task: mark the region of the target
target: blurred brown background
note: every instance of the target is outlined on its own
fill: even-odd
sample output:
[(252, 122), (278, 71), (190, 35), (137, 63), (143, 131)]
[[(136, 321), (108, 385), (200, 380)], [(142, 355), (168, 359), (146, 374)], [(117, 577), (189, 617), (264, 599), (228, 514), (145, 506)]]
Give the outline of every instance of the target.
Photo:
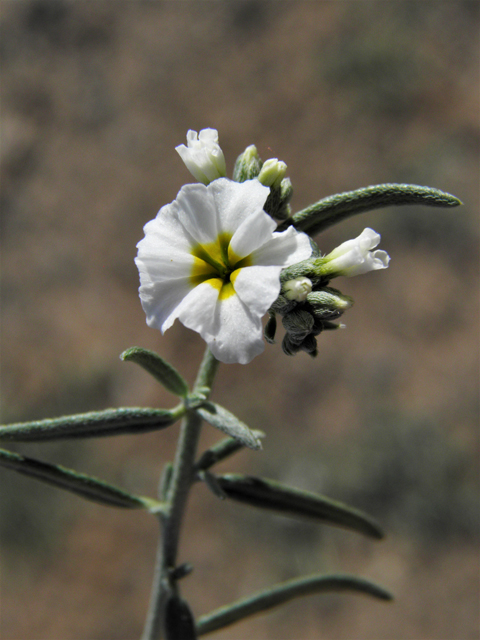
[[(232, 503), (222, 504), (201, 486), (195, 489), (186, 520), (180, 559), (196, 566), (182, 588), (197, 615), (276, 582), (310, 572), (350, 572), (378, 581), (397, 595), (392, 606), (354, 596), (313, 596), (216, 634), (219, 639), (461, 640), (479, 637), (478, 484), (478, 409), (479, 5), (477, 1), (401, 2), (362, 1), (74, 2), (1, 2), (2, 166), (2, 423), (117, 406), (173, 406), (174, 400), (137, 367), (119, 361), (118, 354), (133, 344), (154, 349), (193, 380), (203, 349), (200, 338), (177, 324), (165, 336), (147, 327), (137, 294), (138, 277), (133, 261), (143, 225), (191, 179), (173, 148), (183, 142), (188, 128), (217, 127), (229, 169), (245, 146), (255, 142), (263, 159), (275, 156), (287, 162), (295, 191), (294, 211), (329, 194), (383, 182), (408, 182), (445, 189), (463, 199), (463, 208), (448, 210), (408, 207), (372, 212), (333, 228), (317, 240), (325, 252), (370, 226), (382, 234), (382, 246), (393, 258), (388, 271), (334, 283), (357, 302), (345, 317), (346, 331), (321, 335), (318, 358), (284, 356), (278, 343), (248, 365), (223, 366), (213, 397), (253, 427), (267, 432), (263, 453), (244, 452), (220, 468), (260, 474), (347, 501), (372, 513), (390, 533), (379, 545), (350, 533), (267, 515)], [(139, 636), (146, 610), (156, 543), (156, 523), (146, 515), (104, 508), (1, 470), (2, 593), (1, 634), (4, 640), (129, 640)], [(178, 426), (161, 433), (61, 444), (17, 446), (16, 450), (100, 476), (136, 492), (154, 495), (161, 465), (173, 455)], [(205, 426), (202, 448), (217, 440), (218, 434)]]

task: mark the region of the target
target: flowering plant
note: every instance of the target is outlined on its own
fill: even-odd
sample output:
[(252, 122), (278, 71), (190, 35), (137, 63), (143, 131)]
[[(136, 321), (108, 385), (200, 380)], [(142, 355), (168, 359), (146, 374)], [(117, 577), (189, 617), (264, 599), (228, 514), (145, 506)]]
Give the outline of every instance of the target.
[[(384, 600), (392, 599), (386, 590), (366, 580), (345, 574), (324, 575), (316, 574), (285, 582), (195, 619), (187, 602), (180, 595), (179, 580), (191, 572), (191, 566), (177, 563), (179, 536), (190, 488), (200, 481), (217, 496), (293, 517), (310, 518), (321, 523), (346, 528), (378, 540), (384, 536), (378, 524), (364, 513), (323, 496), (292, 488), (264, 478), (211, 472), (215, 465), (244, 447), (260, 450), (263, 432), (251, 429), (221, 405), (209, 400), (219, 362), (247, 364), (264, 350), (264, 341), (274, 344), (279, 314), (285, 331), (282, 341), (283, 353), (292, 356), (301, 351), (316, 357), (320, 333), (344, 326), (335, 322), (354, 302), (329, 283), (338, 276), (354, 276), (388, 267), (390, 258), (386, 252), (376, 249), (381, 236), (368, 227), (355, 239), (346, 241), (324, 256), (313, 239), (320, 231), (349, 217), (386, 205), (421, 204), (443, 207), (459, 206), (460, 200), (437, 189), (401, 184), (377, 185), (325, 198), (292, 215), (291, 209), (292, 188), (285, 163), (275, 158), (263, 162), (252, 144), (237, 158), (232, 180), (226, 178), (226, 166), (215, 129), (205, 129), (198, 134), (189, 130), (186, 144), (176, 149), (199, 184), (184, 185), (173, 202), (162, 207), (155, 218), (145, 225), (145, 236), (138, 244), (137, 266), (140, 274), (140, 297), (149, 325), (164, 332), (178, 319), (188, 328), (197, 331), (208, 345), (192, 390), (178, 371), (155, 353), (134, 346), (120, 356), (141, 366), (180, 399), (178, 405), (171, 409), (129, 407), (112, 409), (0, 427), (0, 439), (7, 441), (44, 441), (66, 438), (88, 438), (140, 433), (164, 429), (182, 420), (175, 461), (165, 464), (158, 498), (138, 496), (91, 476), (0, 449), (0, 465), (111, 507), (145, 510), (160, 520), (161, 532), (152, 592), (143, 639), (191, 640), (303, 595), (317, 592), (350, 590)], [(209, 449), (197, 455), (202, 420), (228, 436)]]

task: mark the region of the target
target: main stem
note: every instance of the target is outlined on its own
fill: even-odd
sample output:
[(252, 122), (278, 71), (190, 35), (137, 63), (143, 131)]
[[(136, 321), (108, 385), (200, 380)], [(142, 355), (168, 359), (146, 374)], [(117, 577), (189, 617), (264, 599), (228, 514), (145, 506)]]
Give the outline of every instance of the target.
[[(164, 616), (165, 604), (170, 594), (176, 592), (176, 583), (171, 573), (175, 568), (182, 520), (191, 486), (194, 481), (194, 467), (202, 420), (195, 412), (189, 411), (182, 422), (181, 429), (171, 476), (166, 495), (167, 508), (165, 512), (159, 516), (162, 529), (158, 549), (149, 609), (143, 633), (141, 640), (159, 640), (164, 626)], [(194, 386), (194, 392), (200, 388), (207, 389), (206, 393), (210, 392), (219, 363), (207, 347)]]

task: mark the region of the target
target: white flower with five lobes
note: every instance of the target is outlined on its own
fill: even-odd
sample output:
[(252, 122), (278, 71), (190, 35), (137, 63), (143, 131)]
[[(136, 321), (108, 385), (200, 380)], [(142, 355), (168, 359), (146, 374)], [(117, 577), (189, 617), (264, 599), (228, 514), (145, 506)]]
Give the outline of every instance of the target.
[(238, 183), (220, 177), (206, 186), (199, 184), (184, 185), (173, 202), (161, 208), (156, 218), (144, 226), (145, 237), (138, 244), (138, 254), (135, 261), (140, 273), (140, 298), (147, 317), (147, 324), (164, 332), (178, 319), (187, 327), (200, 333), (215, 357), (222, 362), (246, 364), (264, 350), (261, 319), (280, 293), (280, 273), (283, 268), (308, 258), (312, 250), (308, 236), (291, 227), (283, 232), (275, 232), (276, 222), (262, 210), (270, 191), (256, 179)]
[(380, 250), (372, 251), (380, 242), (381, 236), (370, 228), (366, 228), (357, 238), (344, 242), (321, 260), (322, 265), (320, 271), (321, 275), (342, 276), (350, 277), (366, 273), (373, 270), (383, 269), (387, 268), (391, 257), (384, 251)]
[(202, 130), (198, 135), (196, 131), (190, 130), (187, 133), (187, 146), (183, 144), (175, 147), (190, 173), (200, 182), (207, 185), (214, 180), (226, 176), (226, 167), (224, 155), (218, 143), (218, 132), (214, 129), (207, 128)]

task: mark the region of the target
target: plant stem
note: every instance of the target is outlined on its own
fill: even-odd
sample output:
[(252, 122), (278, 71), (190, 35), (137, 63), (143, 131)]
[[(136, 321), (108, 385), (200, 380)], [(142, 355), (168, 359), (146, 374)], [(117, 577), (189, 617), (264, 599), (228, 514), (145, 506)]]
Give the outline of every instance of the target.
[[(159, 640), (164, 627), (164, 613), (165, 605), (169, 595), (176, 592), (176, 584), (172, 576), (172, 572), (176, 565), (176, 561), (182, 520), (191, 486), (194, 480), (194, 467), (202, 420), (197, 413), (190, 411), (183, 419), (170, 483), (167, 491), (166, 502), (166, 512), (159, 515), (162, 530), (158, 548), (149, 609), (143, 633), (141, 640)], [(207, 348), (201, 363), (193, 391), (204, 388), (209, 395), (219, 363)]]

